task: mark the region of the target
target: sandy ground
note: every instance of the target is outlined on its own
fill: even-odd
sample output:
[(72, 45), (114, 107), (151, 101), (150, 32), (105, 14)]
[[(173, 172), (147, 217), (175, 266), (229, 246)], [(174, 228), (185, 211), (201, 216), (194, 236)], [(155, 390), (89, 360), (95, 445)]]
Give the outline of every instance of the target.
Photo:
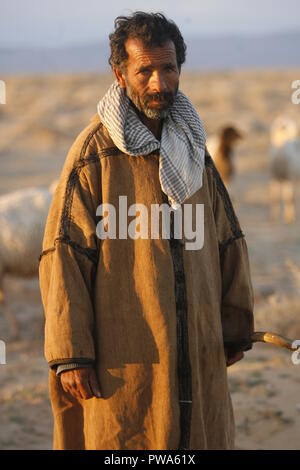
[[(300, 339), (300, 190), (297, 187), (297, 222), (288, 226), (279, 221), (270, 223), (269, 215), (268, 135), (270, 123), (280, 113), (287, 113), (299, 120), (299, 107), (291, 104), (291, 82), (300, 77), (300, 70), (276, 71), (254, 71), (256, 70), (183, 75), (181, 88), (189, 95), (204, 121), (208, 135), (216, 132), (221, 125), (232, 123), (245, 132), (245, 140), (240, 144), (235, 160), (237, 174), (230, 190), (238, 216), (247, 239), (256, 301), (255, 312), (256, 330), (272, 330), (295, 339)], [(59, 175), (68, 149), (75, 137), (96, 111), (96, 104), (110, 83), (112, 77), (90, 74), (73, 76), (23, 77), (3, 77), (7, 86), (7, 105), (0, 107), (0, 194), (31, 185), (47, 185)], [(43, 356), (43, 314), (37, 278), (26, 280), (8, 277), (4, 280), (6, 298), (21, 327), (21, 338), (17, 341), (9, 342), (9, 331), (4, 317), (0, 313), (0, 339), (7, 342), (7, 365), (0, 365), (0, 449), (52, 449), (52, 417), (48, 394), (48, 367)], [(258, 343), (245, 356), (244, 360), (227, 369), (236, 422), (236, 448), (241, 449), (300, 449), (300, 366), (293, 365), (290, 352)]]

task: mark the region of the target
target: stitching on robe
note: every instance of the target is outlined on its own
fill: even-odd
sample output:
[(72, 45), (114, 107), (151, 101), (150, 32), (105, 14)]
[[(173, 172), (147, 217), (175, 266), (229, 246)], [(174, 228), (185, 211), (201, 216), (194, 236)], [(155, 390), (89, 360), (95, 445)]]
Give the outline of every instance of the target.
[(226, 214), (230, 223), (231, 229), (234, 236), (241, 236), (243, 232), (240, 228), (238, 220), (233, 208), (229, 195), (225, 186), (209, 153), (207, 152), (205, 156), (205, 164), (212, 169), (212, 172), (217, 184), (217, 188), (222, 198)]
[[(72, 169), (69, 175), (66, 187), (65, 193), (65, 197), (61, 219), (60, 231), (59, 232), (60, 236), (69, 237), (68, 233), (70, 226), (70, 217), (73, 199), (73, 195), (76, 184), (79, 178), (79, 175), (83, 167), (91, 163), (100, 162), (100, 154), (96, 154), (85, 158), (80, 157)], [(101, 155), (109, 155), (115, 153), (115, 148), (108, 148), (102, 150)]]
[(228, 239), (224, 241), (219, 242), (219, 248), (220, 256), (222, 256), (230, 244), (231, 244), (235, 241), (241, 238), (244, 238), (244, 234), (242, 233), (241, 235), (237, 236), (233, 236)]
[(97, 250), (83, 247), (72, 240), (67, 238), (61, 237), (57, 237), (54, 241), (54, 246), (42, 252), (39, 257), (39, 262), (40, 262), (43, 256), (48, 254), (51, 252), (55, 251), (57, 242), (60, 242), (68, 244), (74, 249), (85, 256), (94, 263), (97, 264), (98, 255), (97, 254)]
[[(82, 154), (86, 149), (89, 142), (94, 134), (102, 125), (101, 123), (96, 130), (89, 134), (82, 148), (79, 160), (74, 165), (69, 175), (65, 193), (65, 198), (61, 218), (61, 223), (59, 232), (60, 236), (53, 241), (60, 240), (71, 245), (94, 262), (96, 262), (97, 250), (82, 247), (75, 242), (71, 240), (68, 233), (69, 231), (71, 219), (71, 212), (73, 197), (75, 186), (79, 178), (79, 175), (82, 168), (92, 163), (100, 163), (100, 159), (105, 157), (117, 155), (120, 153), (119, 149), (115, 147), (104, 148), (101, 153), (96, 154), (83, 158)], [(38, 261), (40, 262), (43, 256), (55, 250), (55, 246), (41, 252)], [(92, 252), (96, 252), (95, 256)]]
[(205, 165), (211, 168), (214, 177), (216, 182), (217, 189), (221, 196), (226, 214), (229, 221), (232, 233), (232, 236), (226, 240), (219, 242), (220, 254), (223, 254), (229, 245), (236, 240), (245, 236), (240, 227), (239, 223), (231, 202), (228, 192), (214, 163), (212, 158), (208, 152), (206, 147), (205, 161)]
[[(176, 310), (176, 324), (177, 346), (177, 362), (179, 403), (180, 413), (180, 435), (179, 450), (189, 449), (190, 440), (192, 409), (192, 372), (189, 353), (189, 342), (187, 310), (187, 298), (184, 267), (183, 256), (183, 247), (179, 239), (174, 239), (174, 212), (171, 210), (171, 227), (169, 243), (173, 262), (174, 276), (174, 282)], [(162, 192), (164, 203), (170, 205), (166, 195)]]

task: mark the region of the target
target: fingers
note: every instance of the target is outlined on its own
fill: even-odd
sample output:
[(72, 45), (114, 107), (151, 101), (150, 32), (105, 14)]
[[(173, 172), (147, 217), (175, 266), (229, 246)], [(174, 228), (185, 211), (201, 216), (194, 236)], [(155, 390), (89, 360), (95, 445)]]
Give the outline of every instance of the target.
[[(78, 399), (82, 399), (83, 397), (81, 393), (81, 377), (79, 377), (83, 374), (80, 372), (84, 369), (72, 369), (74, 370), (65, 371), (60, 374), (61, 385), (66, 393), (70, 393), (73, 396)], [(80, 371), (79, 373), (77, 372)]]
[(62, 372), (60, 375), (61, 384), (63, 389), (66, 393), (69, 393), (73, 396), (78, 399), (82, 399), (86, 400), (95, 397), (100, 398), (101, 396), (100, 390), (95, 371), (93, 367), (83, 367), (85, 368), (80, 368)]
[(69, 393), (73, 396), (78, 399), (88, 399), (94, 396), (91, 390), (89, 383), (89, 368), (80, 368), (78, 369), (74, 369), (67, 371), (62, 372), (60, 376), (61, 384), (65, 392)]
[[(77, 373), (76, 378), (76, 384), (78, 388), (79, 394), (80, 394), (82, 399), (86, 400), (92, 398), (93, 394), (90, 387), (89, 380), (89, 372), (90, 368), (89, 367), (81, 369), (76, 370)], [(82, 372), (78, 373), (79, 370)]]
[(96, 398), (101, 398), (101, 394), (100, 389), (97, 378), (94, 368), (91, 368), (89, 371), (89, 384), (92, 392), (94, 396), (98, 397)]

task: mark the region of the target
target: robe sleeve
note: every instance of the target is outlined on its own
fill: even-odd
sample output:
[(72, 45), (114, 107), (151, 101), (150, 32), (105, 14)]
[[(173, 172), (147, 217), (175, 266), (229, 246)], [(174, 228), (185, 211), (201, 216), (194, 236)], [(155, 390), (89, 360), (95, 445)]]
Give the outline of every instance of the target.
[(97, 158), (75, 159), (73, 149), (67, 159), (60, 178), (59, 183), (53, 197), (47, 219), (43, 242), (43, 250), (39, 259), (39, 278), (41, 295), (45, 317), (45, 338), (44, 349), (46, 360), (51, 368), (55, 368), (60, 364), (74, 363), (79, 364), (88, 364), (95, 362), (94, 329), (94, 311), (93, 292), (99, 249), (99, 240), (96, 234), (96, 212), (97, 204), (95, 195), (100, 193), (100, 189), (97, 185), (100, 178), (95, 165)]
[(221, 315), (224, 345), (227, 349), (229, 353), (229, 357), (238, 351), (245, 351), (252, 348), (251, 336), (254, 331), (254, 297), (251, 276), (247, 244), (238, 219), (233, 208), (228, 192), (208, 152), (206, 150), (206, 163), (211, 175), (211, 188), (214, 214), (219, 247), (219, 251), (222, 285)]

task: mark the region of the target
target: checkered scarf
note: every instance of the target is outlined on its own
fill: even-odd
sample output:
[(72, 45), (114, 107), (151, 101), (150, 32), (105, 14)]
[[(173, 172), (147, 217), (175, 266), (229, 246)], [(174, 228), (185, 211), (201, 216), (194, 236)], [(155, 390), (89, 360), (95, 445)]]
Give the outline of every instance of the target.
[(195, 109), (190, 101), (182, 92), (178, 91), (174, 102), (169, 111), (168, 116), (164, 119), (161, 137), (161, 141), (157, 140), (151, 131), (141, 122), (124, 90), (119, 85), (116, 80), (97, 105), (97, 111), (111, 138), (116, 146), (124, 153), (134, 156), (147, 155), (156, 150), (160, 152), (159, 167), (159, 178), (162, 190), (168, 197), (170, 203), (174, 209), (178, 208), (184, 201), (192, 196), (202, 185), (202, 175), (204, 164), (206, 137), (203, 125)]

